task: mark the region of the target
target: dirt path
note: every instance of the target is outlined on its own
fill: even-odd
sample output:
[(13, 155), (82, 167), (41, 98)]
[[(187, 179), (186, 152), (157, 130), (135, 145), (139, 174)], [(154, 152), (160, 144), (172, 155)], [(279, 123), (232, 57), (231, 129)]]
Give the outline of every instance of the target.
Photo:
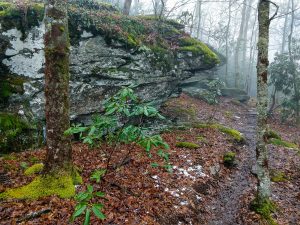
[(231, 125), (236, 129), (237, 129), (244, 134), (247, 140), (247, 145), (243, 146), (238, 153), (238, 164), (236, 168), (232, 169), (231, 175), (227, 178), (223, 180), (225, 182), (221, 185), (220, 190), (217, 195), (211, 203), (207, 206), (206, 206), (209, 211), (212, 212), (212, 219), (206, 224), (213, 225), (227, 225), (244, 224), (239, 217), (239, 212), (241, 208), (246, 206), (242, 206), (242, 199), (245, 194), (250, 193), (254, 188), (255, 182), (253, 182), (254, 177), (251, 174), (251, 169), (255, 162), (255, 145), (256, 113), (254, 109), (247, 109), (244, 113), (236, 114), (235, 117), (237, 118), (241, 118), (240, 122)]

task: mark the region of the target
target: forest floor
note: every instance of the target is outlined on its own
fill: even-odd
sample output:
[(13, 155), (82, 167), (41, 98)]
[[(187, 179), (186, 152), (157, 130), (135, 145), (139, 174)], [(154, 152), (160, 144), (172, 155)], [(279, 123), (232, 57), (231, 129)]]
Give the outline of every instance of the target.
[[(165, 131), (162, 136), (171, 147), (170, 158), (174, 171), (170, 173), (161, 168), (155, 168), (151, 167), (151, 162), (163, 162), (156, 156), (149, 158), (142, 149), (134, 145), (122, 145), (113, 155), (110, 166), (111, 170), (100, 184), (94, 182), (89, 179), (94, 170), (106, 167), (106, 160), (102, 153), (103, 148), (111, 148), (103, 145), (102, 148), (90, 149), (85, 145), (78, 143), (73, 144), (74, 162), (81, 172), (84, 181), (83, 185), (77, 187), (78, 192), (84, 190), (88, 183), (93, 184), (94, 189), (105, 192), (107, 201), (103, 202), (105, 207), (106, 220), (100, 221), (93, 217), (90, 224), (127, 224), (131, 225), (152, 224), (201, 224), (216, 225), (220, 224), (229, 225), (240, 224), (244, 225), (259, 224), (264, 224), (260, 216), (249, 210), (249, 204), (254, 198), (256, 183), (253, 166), (255, 162), (255, 138), (256, 116), (255, 109), (248, 105), (239, 104), (224, 97), (219, 105), (211, 106), (202, 101), (183, 95), (179, 98), (170, 100), (163, 108), (164, 114), (170, 119), (180, 122), (191, 122), (196, 123), (209, 122), (220, 123), (238, 130), (243, 133), (246, 139), (246, 143), (237, 143), (229, 136), (212, 128), (192, 128), (198, 126), (180, 127), (174, 130)], [(280, 225), (288, 225), (300, 224), (300, 157), (299, 152), (291, 149), (269, 145), (270, 155), (270, 166), (272, 174), (283, 174), (285, 178), (282, 182), (272, 182), (272, 200), (276, 203), (278, 210), (273, 216)], [(74, 199), (63, 199), (53, 196), (34, 201), (18, 200), (6, 200), (0, 202), (0, 224), (69, 224), (69, 219), (74, 209), (75, 203)], [(22, 165), (32, 165), (43, 160), (45, 153), (45, 148), (40, 150), (15, 153), (0, 158), (0, 192), (6, 188), (15, 187), (28, 183), (34, 178), (23, 175), (24, 170)], [(300, 144), (300, 130), (288, 124), (281, 124), (277, 118), (273, 118), (269, 123), (284, 139)], [(223, 154), (229, 151), (237, 153), (237, 165), (230, 168), (226, 167), (223, 162)], [(197, 149), (181, 148), (175, 146), (177, 142), (190, 142), (198, 145)], [(130, 155), (123, 165), (119, 164), (130, 149)], [(83, 219), (78, 218), (74, 224), (82, 224)]]

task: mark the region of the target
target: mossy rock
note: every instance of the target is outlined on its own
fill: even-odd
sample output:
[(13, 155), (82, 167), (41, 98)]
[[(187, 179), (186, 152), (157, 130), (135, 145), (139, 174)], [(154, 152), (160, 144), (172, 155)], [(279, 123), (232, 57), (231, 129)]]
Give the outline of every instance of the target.
[(269, 144), (270, 144), (274, 145), (288, 148), (298, 150), (299, 148), (299, 146), (297, 144), (293, 143), (278, 139), (274, 138), (272, 138), (269, 140)]
[(204, 60), (204, 63), (207, 64), (214, 64), (212, 65), (218, 64), (220, 63), (220, 59), (218, 58), (217, 54), (212, 51), (208, 46), (201, 42), (189, 36), (186, 36), (179, 39), (179, 52), (191, 52), (194, 56), (198, 56), (202, 55)]
[[(35, 26), (38, 26), (41, 21), (42, 21), (44, 14), (44, 4), (42, 3), (35, 3), (33, 2), (27, 3), (26, 12), (24, 12), (24, 9), (18, 7), (17, 4), (9, 2), (0, 2), (0, 20), (3, 32), (13, 28), (16, 28), (21, 31), (23, 36), (22, 38), (25, 39), (26, 37), (26, 29), (29, 29)], [(22, 19), (26, 13), (26, 20)], [(25, 20), (26, 24), (23, 24)]]
[(223, 156), (223, 161), (225, 166), (231, 167), (235, 165), (236, 153), (229, 151), (231, 152), (226, 152)]
[(32, 124), (31, 124), (23, 119), (18, 115), (10, 113), (8, 113), (0, 112), (0, 148), (2, 151), (2, 153), (7, 153), (13, 151), (19, 151), (30, 148), (36, 141), (36, 137), (31, 133), (37, 128)]
[(257, 197), (256, 199), (253, 200), (250, 205), (250, 209), (258, 214), (270, 225), (278, 225), (278, 224), (272, 217), (272, 213), (276, 212), (277, 208), (275, 204), (275, 203), (268, 199), (266, 199), (259, 201)]
[(199, 145), (194, 143), (188, 142), (178, 142), (177, 144), (176, 142), (176, 147), (181, 148), (196, 149), (200, 147)]
[(28, 176), (39, 173), (44, 169), (44, 164), (40, 163), (36, 164), (35, 164), (28, 168), (24, 171), (24, 175)]

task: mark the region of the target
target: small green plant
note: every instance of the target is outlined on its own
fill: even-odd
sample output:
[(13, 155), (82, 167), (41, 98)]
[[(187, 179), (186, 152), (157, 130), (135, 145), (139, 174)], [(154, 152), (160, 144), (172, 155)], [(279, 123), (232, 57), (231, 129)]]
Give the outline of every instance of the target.
[[(91, 146), (97, 146), (105, 142), (116, 148), (120, 144), (127, 144), (134, 143), (144, 148), (149, 157), (152, 156), (150, 152), (153, 148), (158, 148), (157, 153), (165, 162), (162, 167), (169, 169), (171, 168), (169, 161), (169, 155), (167, 151), (169, 150), (169, 145), (164, 141), (160, 135), (150, 135), (151, 131), (146, 127), (143, 126), (145, 120), (154, 118), (165, 119), (158, 111), (157, 109), (149, 104), (145, 103), (136, 95), (131, 87), (123, 87), (113, 96), (104, 101), (104, 109), (105, 111), (104, 115), (98, 116), (93, 118), (93, 123), (89, 126), (76, 125), (72, 127), (65, 132), (66, 135), (79, 134), (84, 143), (88, 144)], [(126, 158), (131, 152), (131, 148), (130, 148)]]
[(258, 198), (256, 198), (251, 202), (250, 207), (250, 209), (260, 215), (268, 224), (273, 225), (278, 225), (278, 224), (272, 217), (272, 212), (273, 214), (276, 210), (276, 206), (272, 201), (267, 199), (259, 201)]
[(105, 169), (98, 169), (100, 170), (95, 170), (92, 174), (90, 178), (91, 180), (95, 180), (98, 184), (100, 182), (101, 178), (105, 175), (107, 170)]
[(90, 224), (90, 220), (91, 212), (98, 218), (102, 220), (104, 220), (106, 217), (104, 213), (102, 211), (104, 207), (105, 206), (101, 203), (92, 203), (92, 199), (93, 200), (98, 197), (104, 199), (105, 197), (105, 193), (101, 192), (95, 192), (93, 186), (91, 185), (87, 185), (87, 190), (83, 192), (81, 192), (75, 196), (75, 199), (77, 203), (75, 207), (75, 210), (71, 218), (71, 222), (74, 222), (76, 218), (81, 216), (81, 215), (85, 214), (84, 225), (88, 225)]
[(225, 166), (231, 167), (234, 166), (235, 163), (236, 153), (229, 151), (231, 152), (226, 152), (223, 157), (223, 161)]
[(28, 167), (28, 163), (26, 162), (22, 162), (21, 161), (20, 166), (23, 170), (26, 170)]
[[(105, 206), (101, 203), (94, 203), (96, 198), (106, 199), (105, 198), (105, 193), (103, 192), (98, 192), (94, 191), (94, 187), (88, 183), (86, 191), (78, 193), (74, 198), (76, 200), (77, 204), (76, 204), (74, 213), (73, 213), (71, 218), (71, 222), (74, 222), (76, 218), (81, 216), (85, 214), (84, 225), (88, 225), (90, 224), (90, 220), (91, 212), (93, 212), (96, 217), (102, 220), (104, 220), (106, 217), (102, 210)], [(96, 169), (91, 175), (89, 179), (94, 180), (98, 183), (100, 182), (102, 177), (106, 174), (106, 170), (104, 169)]]

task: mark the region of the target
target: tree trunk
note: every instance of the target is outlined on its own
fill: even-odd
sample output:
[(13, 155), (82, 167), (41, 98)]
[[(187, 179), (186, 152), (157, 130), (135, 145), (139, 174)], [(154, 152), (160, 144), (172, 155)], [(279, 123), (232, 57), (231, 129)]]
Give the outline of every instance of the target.
[(244, 0), (243, 2), (242, 17), (241, 24), (240, 22), (239, 35), (237, 41), (235, 52), (235, 87), (238, 88), (240, 87), (240, 67), (239, 62), (240, 58), (239, 57), (240, 51), (243, 35), (244, 28), (245, 24), (245, 17), (247, 5), (247, 0)]
[(293, 83), (295, 99), (295, 105), (296, 103), (295, 110), (296, 124), (299, 125), (300, 123), (300, 106), (299, 102), (300, 98), (300, 91), (298, 87), (298, 82), (296, 70), (296, 67), (293, 54), (292, 53), (292, 42), (294, 27), (295, 16), (294, 13), (294, 0), (291, 0), (291, 11), (292, 9), (291, 18), (290, 33), (288, 37), (288, 46), (289, 56), (291, 67), (292, 65), (291, 71), (293, 78)]
[(283, 30), (282, 43), (281, 49), (281, 53), (284, 53), (285, 52), (286, 42), (286, 36), (288, 24), (289, 17), (288, 10), (289, 12), (289, 7), (291, 3), (291, 0), (289, 0), (287, 7), (285, 18)]
[(247, 73), (247, 78), (246, 83), (247, 89), (246, 89), (248, 94), (250, 94), (252, 86), (252, 79), (253, 73), (254, 61), (255, 49), (256, 51), (255, 45), (257, 38), (257, 30), (255, 29), (256, 27), (257, 19), (257, 15), (255, 15), (255, 19), (253, 25), (251, 34), (250, 47), (250, 52), (248, 68)]
[(258, 182), (257, 193), (257, 197), (259, 202), (263, 202), (269, 199), (270, 195), (270, 181), (268, 163), (268, 150), (266, 144), (266, 139), (265, 135), (267, 130), (267, 118), (268, 96), (268, 67), (269, 63), (268, 56), (269, 34), (269, 28), (270, 22), (269, 18), (270, 6), (270, 2), (267, 0), (260, 0), (258, 7), (258, 12), (259, 34), (257, 47), (258, 47), (257, 75), (257, 110), (258, 114), (257, 123), (257, 143), (256, 147), (257, 169)]
[(125, 0), (124, 4), (123, 13), (125, 15), (129, 15), (131, 7), (132, 1), (133, 0)]
[(231, 9), (232, 5), (232, 1), (230, 0), (229, 0), (228, 5), (228, 12), (229, 16), (226, 29), (226, 48), (225, 46), (226, 50), (226, 63), (225, 67), (226, 65), (225, 72), (225, 83), (228, 87), (229, 83), (228, 76), (229, 76), (228, 72), (229, 64), (228, 66), (229, 59), (228, 61), (229, 57), (229, 36), (231, 35), (229, 35), (231, 20), (231, 16), (232, 12)]
[(47, 150), (45, 164), (45, 171), (46, 173), (60, 169), (68, 168), (72, 162), (72, 152), (70, 138), (64, 135), (64, 131), (68, 129), (70, 124), (69, 119), (69, 49), (70, 47), (69, 40), (67, 10), (67, 0), (46, 0), (45, 5), (45, 25), (46, 31), (44, 40), (45, 48), (45, 57), (46, 61), (45, 72), (45, 96), (46, 100), (45, 109), (46, 122)]
[(245, 24), (244, 29), (243, 35), (242, 50), (242, 64), (241, 69), (242, 67), (243, 74), (246, 79), (245, 80), (247, 79), (246, 70), (246, 63), (247, 47), (248, 33), (250, 17), (252, 9), (251, 7), (253, 2), (253, 0), (250, 0), (249, 2), (249, 6), (247, 8)]
[(197, 26), (197, 39), (201, 38), (203, 37), (199, 34), (201, 34), (200, 30), (201, 32), (201, 24), (202, 14), (201, 16), (202, 12), (202, 0), (198, 0), (197, 3), (196, 11), (197, 13), (196, 12)]

